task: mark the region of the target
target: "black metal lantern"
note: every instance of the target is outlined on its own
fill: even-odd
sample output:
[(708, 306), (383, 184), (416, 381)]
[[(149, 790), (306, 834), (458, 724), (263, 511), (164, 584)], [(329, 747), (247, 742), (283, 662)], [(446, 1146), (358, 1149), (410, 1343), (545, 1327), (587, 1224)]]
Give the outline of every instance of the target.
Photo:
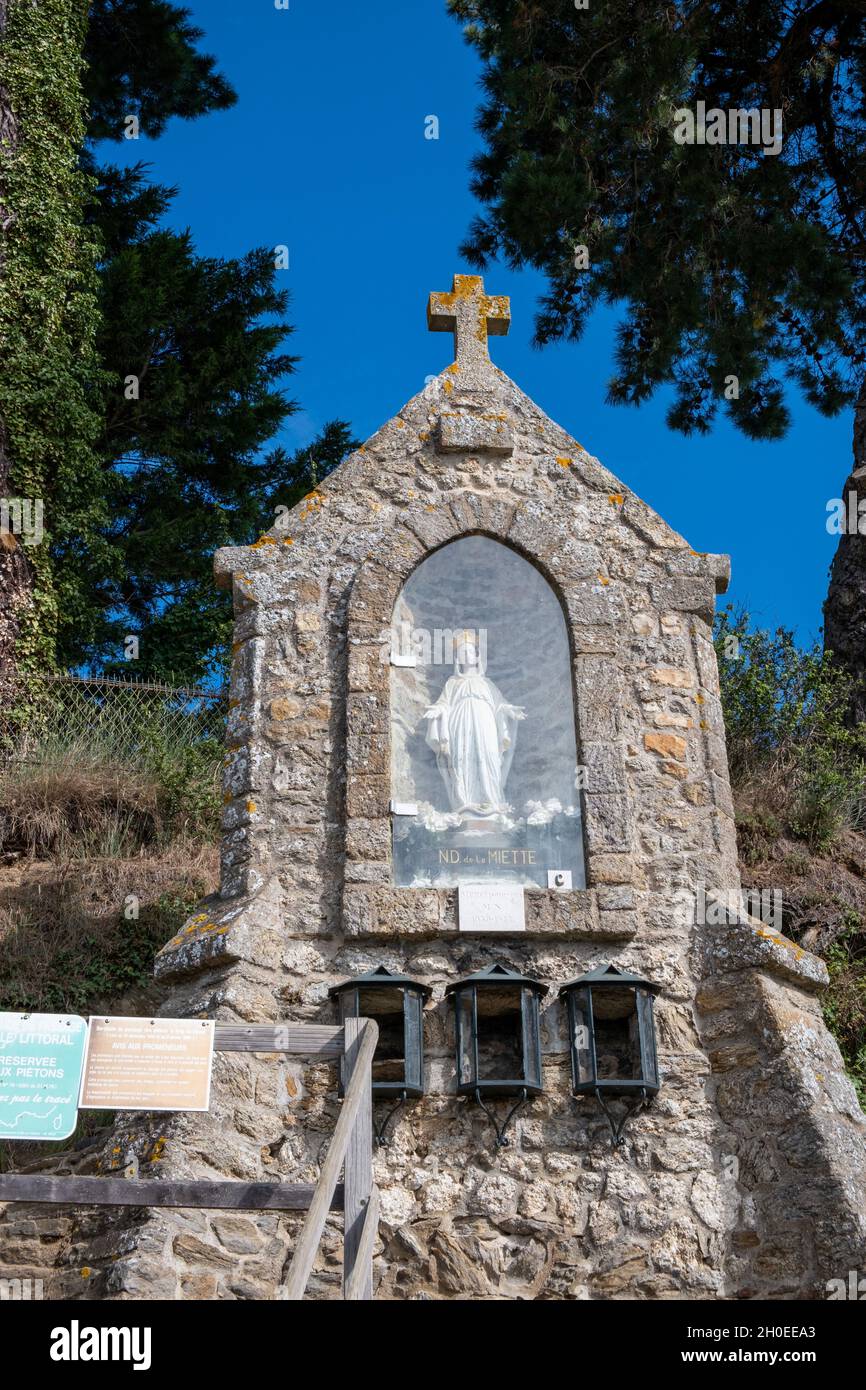
[[(658, 1092), (660, 1086), (654, 1023), (654, 998), (661, 987), (609, 963), (563, 985), (560, 992), (567, 1002), (573, 1090), (574, 1095), (595, 1095), (609, 1123), (614, 1145), (623, 1143), (623, 1130), (628, 1117)], [(606, 1098), (620, 1098), (633, 1102), (620, 1121), (615, 1122), (606, 1103)]]
[[(396, 1103), (376, 1132), (377, 1143), (387, 1144), (385, 1136), (390, 1121), (407, 1099), (421, 1097), (424, 1092), (423, 1061), (423, 1004), (431, 992), (430, 987), (407, 976), (393, 973), (382, 965), (370, 973), (347, 981), (330, 989), (329, 995), (338, 1000), (341, 1024), (348, 1018), (372, 1018), (378, 1025), (379, 1037), (372, 1064), (372, 1093), (374, 1098), (394, 1098)], [(340, 1094), (344, 1094), (345, 1078), (341, 1063)]]
[[(537, 981), (510, 970), (499, 963), (448, 986), (446, 992), (453, 997), (456, 1028), (457, 1093), (473, 1097), (486, 1113), (496, 1132), (498, 1147), (507, 1144), (504, 1134), (511, 1119), (530, 1094), (540, 1094), (542, 1089), (539, 1005), (547, 987)], [(503, 1124), (499, 1126), (484, 1100), (517, 1097)]]

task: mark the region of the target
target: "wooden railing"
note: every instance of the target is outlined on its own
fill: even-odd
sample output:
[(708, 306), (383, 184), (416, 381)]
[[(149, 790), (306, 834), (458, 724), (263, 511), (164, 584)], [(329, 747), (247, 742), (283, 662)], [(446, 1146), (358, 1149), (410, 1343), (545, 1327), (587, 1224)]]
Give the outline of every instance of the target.
[(344, 1248), (343, 1295), (345, 1299), (372, 1299), (372, 1251), (378, 1220), (378, 1193), (372, 1182), (372, 1098), (371, 1067), (378, 1036), (378, 1026), (371, 1020), (347, 1019), (345, 1025), (346, 1087), (344, 1101), (329, 1150), (294, 1253), (283, 1296), (290, 1301), (303, 1298), (341, 1171), (344, 1167)]
[(0, 1202), (30, 1202), (73, 1205), (308, 1211), (279, 1298), (300, 1301), (305, 1293), (328, 1214), (333, 1210), (344, 1211), (343, 1299), (372, 1300), (372, 1253), (378, 1226), (379, 1198), (372, 1177), (372, 1060), (378, 1038), (378, 1027), (372, 1020), (349, 1019), (343, 1028), (316, 1025), (215, 1025), (215, 1049), (219, 1051), (280, 1052), (322, 1058), (345, 1058), (346, 1092), (332, 1141), (317, 1184), (251, 1183), (232, 1181), (43, 1176), (21, 1173), (0, 1174)]

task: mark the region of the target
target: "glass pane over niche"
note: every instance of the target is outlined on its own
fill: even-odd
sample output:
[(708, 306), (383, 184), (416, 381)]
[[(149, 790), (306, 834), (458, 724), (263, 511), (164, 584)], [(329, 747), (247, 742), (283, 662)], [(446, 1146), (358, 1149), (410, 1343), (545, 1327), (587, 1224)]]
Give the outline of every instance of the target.
[(398, 886), (447, 887), (467, 881), (547, 886), (549, 870), (571, 872), (573, 888), (585, 887), (570, 653), (564, 616), (556, 595), (538, 570), (509, 547), (486, 537), (474, 536), (451, 542), (427, 558), (409, 578), (395, 608), (391, 636), (391, 722), (394, 877)]

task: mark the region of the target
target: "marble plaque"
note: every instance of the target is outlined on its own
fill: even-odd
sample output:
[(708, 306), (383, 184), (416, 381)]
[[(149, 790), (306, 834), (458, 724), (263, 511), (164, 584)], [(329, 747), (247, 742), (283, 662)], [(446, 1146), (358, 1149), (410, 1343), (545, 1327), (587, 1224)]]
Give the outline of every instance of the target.
[(525, 931), (524, 889), (520, 885), (486, 884), (462, 884), (458, 886), (458, 922), (460, 932), (482, 933), (493, 932), (513, 933)]

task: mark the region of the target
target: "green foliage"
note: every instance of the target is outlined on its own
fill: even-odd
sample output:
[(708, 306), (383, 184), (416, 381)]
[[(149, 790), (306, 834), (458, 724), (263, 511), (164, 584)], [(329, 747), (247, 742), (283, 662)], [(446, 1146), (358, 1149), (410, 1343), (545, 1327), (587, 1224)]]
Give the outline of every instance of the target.
[[(213, 553), (220, 546), (249, 544), (273, 524), (276, 505), (292, 505), (316, 482), (303, 453), (268, 447), (296, 407), (283, 387), (298, 360), (283, 349), (291, 329), (285, 321), (288, 293), (278, 288), (274, 253), (261, 247), (238, 259), (205, 258), (197, 254), (190, 235), (164, 226), (175, 190), (147, 183), (143, 166), (97, 168), (89, 148), (84, 163), (94, 174), (98, 193), (89, 213), (101, 239), (98, 352), (104, 366), (102, 404), (104, 426), (96, 445), (101, 459), (104, 518), (98, 546), (69, 544), (57, 558), (79, 576), (82, 601), (63, 610), (58, 638), (58, 658), (65, 667), (129, 672), (122, 645), (129, 634), (140, 640), (136, 675), (189, 683), (224, 676), (232, 621), (231, 596), (214, 588)], [(170, 116), (193, 117), (231, 104), (235, 97), (210, 58), (197, 52), (202, 33), (188, 22), (188, 12), (161, 0), (102, 0), (92, 6), (88, 41), (89, 140), (123, 138), (125, 116), (138, 115), (143, 135), (158, 136)], [(354, 446), (346, 425), (335, 420), (310, 447), (322, 477)], [(129, 376), (138, 380), (138, 399), (125, 387)]]
[[(273, 523), (275, 505), (292, 505), (353, 448), (347, 426), (336, 420), (310, 448), (315, 461), (269, 446), (295, 407), (282, 386), (297, 360), (285, 352), (287, 294), (278, 288), (273, 253), (261, 247), (238, 259), (201, 258), (188, 235), (162, 226), (175, 190), (147, 183), (142, 169), (98, 168), (86, 140), (123, 139), (125, 117), (137, 115), (143, 135), (159, 136), (171, 116), (190, 118), (232, 105), (235, 93), (198, 46), (202, 35), (184, 10), (163, 0), (95, 0), (88, 8), (81, 0), (11, 1), (4, 40), (3, 79), (18, 120), (18, 140), (1, 152), (4, 198), (15, 217), (3, 239), (4, 273), (0, 283), (0, 411), (6, 421), (16, 494), (45, 501), (46, 543), (27, 552), (35, 568), (35, 607), (25, 614), (18, 652), (23, 669), (119, 667), (126, 635), (139, 637), (138, 675), (191, 682), (222, 673), (231, 627), (231, 599), (212, 584), (212, 555), (219, 546), (248, 544)], [(139, 399), (127, 399), (126, 377), (138, 377)], [(82, 81), (90, 110), (86, 129)]]
[[(726, 609), (717, 618), (715, 637), (732, 780), (735, 786), (761, 786), (778, 794), (788, 828), (818, 850), (830, 846), (844, 827), (860, 825), (866, 801), (866, 730), (847, 727), (846, 718), (851, 681), (817, 645), (805, 650), (797, 646), (790, 630), (750, 630), (748, 614)], [(772, 814), (763, 807), (757, 820), (747, 818), (741, 828), (757, 850), (772, 837), (772, 825), (758, 822)]]
[(122, 914), (100, 920), (88, 918), (77, 903), (65, 899), (60, 904), (64, 925), (50, 936), (48, 948), (35, 952), (28, 943), (46, 928), (37, 903), (17, 914), (15, 921), (0, 932), (0, 1010), (88, 1014), (131, 990), (152, 988), (154, 956), (183, 923), (197, 901), (194, 892), (166, 892), (151, 904), (142, 906), (138, 919), (127, 920)]
[(2, 234), (3, 273), (0, 279), (0, 413), (7, 429), (13, 495), (44, 500), (46, 542), (27, 551), (34, 573), (34, 607), (22, 613), (16, 652), (19, 668), (25, 672), (53, 665), (58, 623), (81, 606), (80, 580), (74, 568), (57, 563), (57, 554), (88, 547), (93, 566), (109, 566), (111, 558), (97, 532), (107, 516), (97, 451), (100, 368), (96, 353), (98, 236), (84, 220), (92, 185), (78, 165), (77, 153), (84, 136), (84, 108), (81, 90), (82, 51), (88, 7), (80, 0), (10, 0), (3, 39), (2, 78), (17, 123), (12, 142), (0, 147), (0, 182), (10, 219)]
[[(211, 557), (218, 546), (252, 541), (260, 528), (266, 491), (278, 474), (281, 455), (261, 458), (261, 450), (295, 408), (279, 385), (296, 361), (279, 349), (289, 330), (282, 318), (288, 296), (275, 288), (273, 256), (262, 250), (228, 261), (197, 256), (189, 237), (133, 219), (114, 185), (108, 220), (114, 252), (101, 268), (99, 351), (106, 366), (105, 427), (100, 441), (111, 520), (103, 536), (115, 559), (108, 571), (89, 564), (90, 603), (88, 613), (63, 626), (60, 652), (65, 664), (110, 663), (127, 633), (140, 637), (138, 674), (190, 681), (205, 675), (215, 646), (226, 637), (229, 599), (214, 592)], [(129, 174), (121, 184), (126, 201), (153, 217), (165, 203)], [(138, 378), (139, 399), (127, 399), (124, 384), (130, 374)], [(119, 222), (126, 215), (126, 243), (121, 245)]]
[(214, 700), (205, 707), (165, 695), (120, 688), (51, 684), (39, 691), (26, 735), (24, 760), (9, 762), (0, 780), (0, 847), (39, 856), (62, 855), (70, 859), (131, 857), (147, 849), (165, 847), (176, 842), (212, 844), (218, 840), (220, 812), (219, 783), (223, 753), (224, 703)]
[[(546, 274), (549, 286), (536, 324), (539, 342), (579, 338), (596, 304), (623, 306), (609, 399), (616, 404), (640, 404), (662, 384), (676, 389), (668, 424), (683, 432), (706, 431), (720, 408), (749, 437), (778, 438), (790, 423), (783, 385), (786, 373), (820, 411), (831, 415), (853, 399), (864, 373), (865, 242), (862, 190), (866, 181), (866, 16), (861, 7), (842, 5), (791, 6), (781, 0), (732, 5), (720, 0), (686, 6), (657, 1), (606, 0), (579, 11), (570, 0), (448, 0), (482, 59), (485, 99), (477, 121), (485, 146), (474, 162), (473, 190), (487, 209), (473, 224), (464, 252), (481, 267), (497, 256), (515, 268), (529, 263)], [(752, 144), (677, 144), (673, 137), (675, 112), (702, 99), (710, 109), (782, 109), (785, 133), (781, 152), (771, 156)], [(589, 270), (574, 268), (576, 245), (588, 247)], [(725, 399), (726, 377), (739, 378), (739, 398)]]
[(91, 139), (119, 139), (127, 116), (137, 116), (141, 133), (154, 138), (162, 133), (171, 116), (192, 118), (234, 105), (237, 97), (227, 80), (215, 70), (213, 58), (196, 50), (204, 32), (189, 22), (190, 11), (162, 0), (91, 0), (86, 52), (88, 65), (85, 84)]
[(217, 842), (219, 835), (220, 810), (219, 797), (219, 770), (222, 763), (223, 747), (219, 739), (207, 738), (185, 746), (179, 746), (166, 743), (150, 745), (149, 754), (158, 786), (157, 806), (160, 826), (169, 837), (189, 837)]
[(854, 1084), (862, 1108), (866, 1111), (866, 939), (861, 918), (855, 913), (851, 913), (848, 928), (827, 953), (826, 960), (831, 982), (823, 1000), (824, 1019), (839, 1044), (847, 1070)]

